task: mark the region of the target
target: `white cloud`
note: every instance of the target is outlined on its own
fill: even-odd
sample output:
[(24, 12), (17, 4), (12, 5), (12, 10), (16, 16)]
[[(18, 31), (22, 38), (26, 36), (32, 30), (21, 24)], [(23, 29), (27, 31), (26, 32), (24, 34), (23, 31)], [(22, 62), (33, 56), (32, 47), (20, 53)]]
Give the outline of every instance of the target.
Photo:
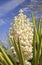
[(23, 11), (27, 12), (31, 10), (27, 7), (26, 7), (22, 9), (24, 10)]
[(5, 23), (3, 19), (0, 19), (0, 26), (4, 24), (6, 24), (6, 21)]
[(35, 0), (30, 0), (33, 1), (37, 1)]
[(31, 0), (31, 2), (42, 2), (42, 0)]
[(7, 13), (13, 9), (21, 3), (25, 1), (23, 0), (11, 0), (11, 1), (1, 6), (0, 7), (0, 17), (5, 15)]
[[(0, 17), (4, 16), (6, 14), (10, 11), (14, 9), (16, 7), (23, 2), (25, 1), (23, 0), (12, 0), (7, 3), (1, 6), (0, 7)], [(2, 19), (0, 19), (0, 26), (7, 23), (8, 22), (6, 22)]]
[(35, 2), (35, 3), (39, 1), (35, 0), (31, 0), (31, 2)]

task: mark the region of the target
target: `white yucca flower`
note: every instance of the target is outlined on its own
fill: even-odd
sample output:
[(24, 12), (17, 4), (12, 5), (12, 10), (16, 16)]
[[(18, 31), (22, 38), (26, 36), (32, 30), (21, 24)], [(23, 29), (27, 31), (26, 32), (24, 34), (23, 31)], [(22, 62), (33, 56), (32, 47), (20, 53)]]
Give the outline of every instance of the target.
[[(17, 43), (18, 39), (18, 35), (19, 37), (20, 43), (22, 51), (24, 58), (27, 63), (25, 64), (27, 65), (31, 65), (31, 63), (29, 62), (26, 61), (28, 61), (32, 59), (33, 57), (33, 49), (32, 45), (33, 35), (33, 25), (30, 21), (29, 18), (25, 17), (27, 16), (23, 14), (23, 10), (21, 9), (19, 12), (18, 16), (15, 16), (14, 18), (14, 22), (10, 28), (10, 38), (13, 38), (14, 37)], [(14, 49), (13, 46), (12, 49)], [(15, 51), (14, 53), (16, 54)]]

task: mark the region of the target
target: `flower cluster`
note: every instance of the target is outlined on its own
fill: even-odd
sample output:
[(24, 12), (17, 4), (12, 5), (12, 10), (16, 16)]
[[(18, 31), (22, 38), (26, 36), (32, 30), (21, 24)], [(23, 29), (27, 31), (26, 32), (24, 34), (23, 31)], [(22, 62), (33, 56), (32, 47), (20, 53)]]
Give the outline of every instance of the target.
[[(18, 16), (16, 16), (14, 17), (14, 22), (10, 28), (10, 38), (13, 38), (14, 36), (15, 40), (16, 40), (16, 43), (18, 41), (18, 36), (19, 36), (20, 44), (21, 45), (21, 49), (25, 60), (26, 65), (31, 65), (31, 63), (28, 61), (31, 60), (33, 58), (33, 46), (32, 46), (32, 41), (33, 41), (33, 24), (30, 22), (29, 18), (26, 17), (26, 15), (23, 14), (23, 10), (22, 9), (19, 12)], [(12, 50), (13, 48), (11, 48)], [(15, 52), (15, 51), (14, 51)], [(16, 53), (15, 53), (16, 54)]]

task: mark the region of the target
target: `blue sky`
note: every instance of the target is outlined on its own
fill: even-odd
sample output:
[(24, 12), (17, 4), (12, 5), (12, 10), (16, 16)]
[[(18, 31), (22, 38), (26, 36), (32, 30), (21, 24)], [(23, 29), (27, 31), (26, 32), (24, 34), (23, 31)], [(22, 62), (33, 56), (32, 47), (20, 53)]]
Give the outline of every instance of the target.
[[(17, 15), (19, 10), (22, 9), (24, 10), (24, 14), (26, 14), (28, 16), (26, 17), (31, 17), (30, 14), (30, 10), (35, 10), (36, 7), (36, 13), (33, 13), (36, 15), (37, 13), (37, 17), (42, 16), (42, 11), (40, 9), (39, 13), (41, 14), (38, 14), (38, 8), (39, 10), (38, 6), (34, 6), (37, 4), (41, 5), (40, 4), (42, 5), (42, 0), (0, 0), (0, 40), (2, 40), (6, 45), (6, 37), (9, 31), (10, 23), (14, 21), (14, 16)], [(28, 6), (31, 4), (33, 6)], [(27, 14), (27, 13), (28, 13), (29, 14)]]

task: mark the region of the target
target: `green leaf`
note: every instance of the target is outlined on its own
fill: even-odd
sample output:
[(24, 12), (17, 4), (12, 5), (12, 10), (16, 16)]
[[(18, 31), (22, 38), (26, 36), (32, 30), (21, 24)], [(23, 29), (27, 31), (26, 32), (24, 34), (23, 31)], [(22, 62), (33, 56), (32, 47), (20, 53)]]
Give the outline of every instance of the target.
[(4, 56), (7, 61), (10, 65), (14, 65), (13, 64), (11, 61), (8, 56), (2, 48), (0, 48), (0, 50)]

